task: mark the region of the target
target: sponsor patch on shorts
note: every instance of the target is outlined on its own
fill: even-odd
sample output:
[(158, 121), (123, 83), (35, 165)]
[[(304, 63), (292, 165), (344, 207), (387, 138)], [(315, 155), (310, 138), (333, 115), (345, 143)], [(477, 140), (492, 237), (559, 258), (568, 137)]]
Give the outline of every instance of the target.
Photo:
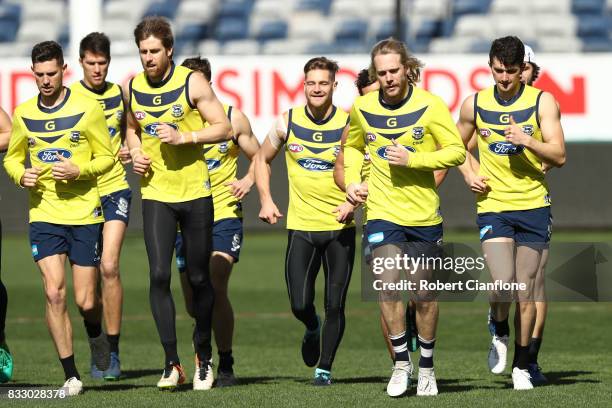
[(37, 256), (38, 254), (38, 246), (36, 245), (32, 245), (31, 248), (32, 254), (33, 256)]
[(487, 225), (480, 229), (480, 239), (482, 239), (488, 232), (492, 232), (493, 228), (493, 226), (491, 225)]
[(375, 233), (368, 235), (368, 242), (371, 243), (379, 243), (383, 241), (384, 239), (384, 233), (382, 232), (379, 232)]

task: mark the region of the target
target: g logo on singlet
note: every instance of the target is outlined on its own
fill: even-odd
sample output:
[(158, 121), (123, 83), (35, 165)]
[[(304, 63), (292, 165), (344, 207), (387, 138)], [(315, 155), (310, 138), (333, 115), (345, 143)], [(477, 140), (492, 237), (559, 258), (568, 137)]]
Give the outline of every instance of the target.
[(52, 120), (53, 121), (49, 121), (45, 122), (44, 128), (49, 131), (52, 131), (56, 129), (56, 125), (54, 121)]
[(323, 139), (323, 133), (321, 132), (314, 132), (312, 135), (313, 140), (319, 142), (321, 142)]
[(386, 122), (387, 126), (393, 128), (397, 126), (397, 118), (393, 117), (389, 118), (388, 118)]
[(504, 113), (500, 115), (499, 119), (500, 123), (505, 124), (509, 124), (510, 122), (510, 114), (508, 113)]
[(161, 105), (162, 101), (162, 96), (160, 95), (156, 95), (158, 96), (153, 97), (152, 101), (154, 105)]

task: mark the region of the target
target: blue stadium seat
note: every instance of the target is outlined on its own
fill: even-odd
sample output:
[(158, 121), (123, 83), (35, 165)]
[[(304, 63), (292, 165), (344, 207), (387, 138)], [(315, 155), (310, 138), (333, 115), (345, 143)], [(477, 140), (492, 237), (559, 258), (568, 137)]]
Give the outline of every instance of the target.
[(602, 15), (583, 15), (579, 17), (578, 24), (577, 35), (580, 37), (591, 37), (608, 38), (609, 21), (607, 17)]
[(414, 32), (414, 37), (418, 40), (424, 40), (424, 39), (428, 40), (441, 34), (441, 22), (438, 20), (433, 20), (427, 19), (421, 21)]
[(585, 52), (608, 52), (606, 53), (612, 52), (612, 41), (608, 38), (603, 38), (599, 37), (595, 38), (590, 38), (582, 38), (583, 44), (582, 51)]
[(241, 18), (246, 19), (250, 15), (253, 4), (251, 0), (226, 0), (221, 3), (221, 7), (218, 14), (218, 18)]
[(58, 37), (58, 42), (62, 47), (64, 49), (68, 49), (68, 48), (70, 44), (70, 29), (68, 23), (64, 23), (66, 24), (63, 24)]
[(255, 33), (255, 38), (260, 41), (265, 41), (277, 39), (282, 39), (287, 38), (288, 29), (288, 25), (286, 21), (278, 20), (272, 20), (274, 21), (263, 22), (257, 33)]
[(367, 21), (360, 19), (350, 19), (348, 20), (341, 21), (339, 25), (336, 29), (335, 36), (336, 42), (364, 42), (366, 37), (367, 31)]
[(208, 26), (205, 24), (188, 24), (183, 27), (177, 34), (177, 41), (198, 42), (206, 38), (208, 31)]
[(224, 42), (222, 41), (237, 40), (244, 39), (248, 37), (248, 22), (243, 19), (231, 18), (229, 19), (222, 19), (217, 22), (215, 33), (215, 38), (219, 41)]
[(309, 10), (318, 11), (322, 12), (324, 14), (328, 14), (331, 6), (331, 0), (299, 0), (295, 8), (296, 10), (301, 11), (305, 11)]
[(393, 36), (395, 32), (395, 28), (393, 22), (390, 20), (384, 20), (379, 24), (374, 33), (373, 42), (377, 42)]
[(14, 4), (0, 4), (0, 42), (11, 42), (15, 41), (20, 24), (21, 14), (21, 6)]
[(160, 16), (165, 17), (171, 20), (173, 19), (176, 13), (178, 6), (179, 0), (159, 0), (151, 3), (144, 13), (143, 17), (146, 16)]
[(453, 16), (460, 16), (466, 14), (483, 14), (487, 13), (490, 7), (491, 0), (454, 0), (453, 7)]
[(603, 14), (605, 0), (572, 0), (572, 12), (580, 16), (583, 15), (599, 15)]

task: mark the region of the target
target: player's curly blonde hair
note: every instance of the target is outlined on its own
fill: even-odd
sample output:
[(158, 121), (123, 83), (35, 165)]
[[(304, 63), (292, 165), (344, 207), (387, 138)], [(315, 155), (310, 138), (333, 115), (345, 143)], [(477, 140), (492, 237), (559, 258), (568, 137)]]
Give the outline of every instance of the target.
[(408, 70), (407, 76), (409, 84), (414, 85), (420, 80), (420, 69), (424, 66), (422, 62), (411, 54), (404, 43), (393, 38), (389, 38), (378, 42), (372, 49), (371, 54), (370, 76), (375, 78), (376, 74), (375, 70), (374, 59), (377, 55), (394, 54), (400, 55), (400, 61)]

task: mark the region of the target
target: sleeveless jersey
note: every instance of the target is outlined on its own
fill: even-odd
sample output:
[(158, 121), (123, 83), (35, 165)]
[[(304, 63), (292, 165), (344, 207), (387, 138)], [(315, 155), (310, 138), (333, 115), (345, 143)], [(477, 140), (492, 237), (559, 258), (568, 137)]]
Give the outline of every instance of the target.
[(325, 231), (338, 230), (354, 225), (354, 223), (344, 224), (336, 221), (336, 216), (332, 211), (339, 205), (345, 201), (345, 195), (336, 185), (333, 178), (333, 171), (335, 160), (340, 148), (340, 140), (348, 118), (347, 113), (335, 107), (329, 117), (318, 123), (313, 119), (304, 106), (289, 110), (287, 118), (288, 124), (285, 152), (289, 183), (289, 202), (287, 220), (287, 228), (292, 230), (313, 231)]
[(157, 84), (150, 83), (144, 72), (137, 75), (130, 82), (130, 95), (129, 106), (139, 124), (141, 131), (142, 151), (153, 160), (147, 174), (141, 178), (141, 190), (142, 198), (166, 202), (182, 202), (210, 196), (211, 192), (208, 172), (202, 152), (202, 145), (189, 143), (181, 145), (171, 145), (160, 141), (155, 132), (160, 123), (166, 123), (180, 131), (196, 131), (202, 129), (202, 121), (199, 115), (189, 115), (193, 111), (197, 111), (196, 107), (191, 104), (188, 93), (188, 81), (192, 71), (182, 66), (173, 65), (167, 78)]
[(526, 134), (541, 142), (542, 138), (539, 124), (538, 107), (541, 91), (530, 86), (522, 85), (516, 96), (506, 102), (499, 97), (495, 86), (482, 90), (475, 95), (474, 102), (475, 121), (477, 129), (480, 167), (479, 174), (490, 178), (487, 182), (491, 189), (485, 194), (478, 195), (478, 213), (534, 209), (550, 205), (550, 199), (542, 168), (542, 163), (536, 156), (522, 145), (514, 145), (505, 140), (504, 129), (510, 125), (510, 115)]
[[(24, 163), (28, 155), (32, 167), (42, 168), (34, 188), (29, 188), (29, 222), (45, 222), (66, 225), (86, 225), (104, 222), (97, 186), (97, 178), (112, 167), (114, 160), (103, 112), (96, 100), (66, 89), (65, 99), (55, 108), (47, 108), (41, 105), (38, 96), (30, 99), (17, 107), (14, 112), (12, 132), (9, 147), (4, 160), (4, 165), (10, 178), (18, 185), (25, 171)], [(59, 162), (58, 155), (63, 156), (79, 167), (80, 175), (76, 180), (55, 180), (51, 172), (52, 166)]]
[(97, 181), (99, 195), (104, 196), (122, 190), (129, 188), (126, 178), (126, 172), (118, 157), (122, 142), (121, 137), (121, 122), (124, 111), (124, 107), (121, 87), (116, 84), (108, 82), (103, 90), (99, 91), (88, 87), (82, 80), (71, 85), (71, 90), (97, 100), (100, 104), (104, 112), (112, 149), (115, 159), (114, 164), (110, 171), (100, 176)]
[[(404, 226), (429, 226), (441, 223), (442, 219), (439, 210), (439, 200), (434, 179), (433, 170), (461, 164), (465, 158), (465, 149), (448, 109), (440, 98), (420, 88), (410, 87), (407, 97), (397, 105), (391, 106), (382, 101), (382, 92), (371, 92), (355, 100), (350, 116), (350, 129), (345, 148), (345, 170), (346, 184), (360, 182), (364, 153), (369, 154), (370, 168), (368, 179), (367, 220), (385, 220)], [(389, 165), (386, 149), (393, 144), (393, 139), (409, 151), (409, 166), (405, 167)]]

